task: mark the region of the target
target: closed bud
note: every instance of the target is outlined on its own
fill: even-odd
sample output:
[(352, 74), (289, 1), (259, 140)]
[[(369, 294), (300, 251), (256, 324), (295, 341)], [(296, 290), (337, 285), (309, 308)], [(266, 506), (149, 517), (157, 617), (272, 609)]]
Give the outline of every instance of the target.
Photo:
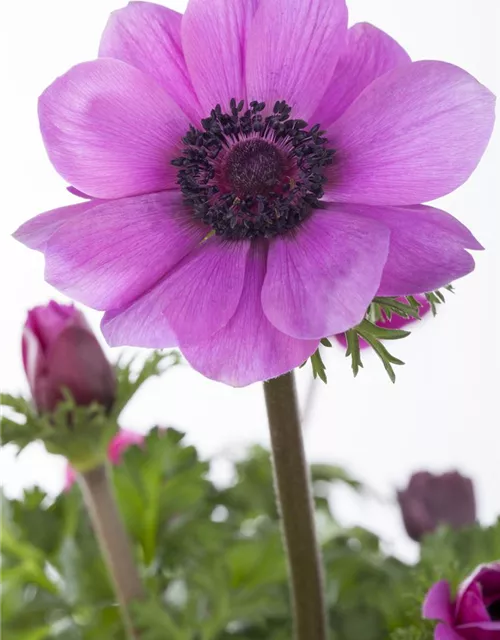
[(432, 533), (441, 525), (446, 525), (454, 529), (458, 529), (476, 523), (476, 506), (473, 482), (455, 471), (437, 475), (426, 472), (419, 472), (414, 474), (405, 490), (398, 492), (398, 499), (407, 533), (414, 541), (420, 541), (425, 534)]
[(96, 402), (107, 408), (112, 407), (116, 394), (116, 378), (113, 370), (96, 338), (81, 312), (72, 305), (62, 305), (52, 301), (48, 305), (36, 307), (30, 311), (23, 331), (22, 348), (24, 366), (35, 404), (39, 412), (52, 412), (63, 398), (65, 389), (71, 393), (76, 405), (86, 406)]

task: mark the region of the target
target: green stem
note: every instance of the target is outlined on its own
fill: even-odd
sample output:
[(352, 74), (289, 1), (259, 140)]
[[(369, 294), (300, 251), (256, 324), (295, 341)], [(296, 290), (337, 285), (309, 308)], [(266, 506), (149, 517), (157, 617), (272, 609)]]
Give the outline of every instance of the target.
[(324, 598), (324, 585), (321, 559), (315, 531), (313, 503), (310, 486), (310, 475), (305, 457), (293, 371), (280, 377), (264, 383), (264, 387), (272, 446), (275, 486), (288, 562), (292, 594), (295, 635), (295, 640), (327, 640), (326, 610)]
[(135, 563), (132, 546), (124, 527), (113, 492), (106, 466), (102, 465), (79, 475), (79, 477), (86, 505), (103, 555), (114, 583), (116, 593), (121, 609), (124, 623), (128, 637), (132, 640), (137, 640), (138, 636), (132, 624), (129, 608), (131, 602), (145, 597), (145, 591)]

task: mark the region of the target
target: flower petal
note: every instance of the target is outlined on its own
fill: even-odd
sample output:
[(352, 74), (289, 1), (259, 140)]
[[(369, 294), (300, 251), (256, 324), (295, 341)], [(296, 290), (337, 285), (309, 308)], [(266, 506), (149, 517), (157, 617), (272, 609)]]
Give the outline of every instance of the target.
[(173, 267), (203, 239), (207, 229), (194, 224), (182, 204), (181, 196), (175, 192), (161, 192), (153, 194), (105, 202), (87, 210), (86, 214), (59, 227), (51, 237), (46, 248), (46, 280), (67, 295), (97, 309), (111, 309), (124, 306), (155, 284), (167, 271)]
[[(404, 207), (377, 207), (351, 205), (348, 210), (380, 222), (387, 226), (391, 232), (389, 253), (377, 295), (396, 296), (432, 291), (468, 274), (475, 268), (474, 259), (465, 249), (483, 249), (467, 228), (449, 214), (438, 209), (426, 206)], [(346, 211), (346, 205), (337, 205), (342, 211)]]
[(13, 237), (31, 249), (41, 251), (45, 251), (46, 245), (52, 235), (64, 224), (70, 220), (73, 224), (79, 219), (84, 218), (86, 213), (101, 202), (100, 200), (91, 200), (72, 205), (61, 207), (38, 215), (22, 224), (14, 233)]
[(294, 116), (307, 120), (315, 111), (334, 72), (339, 55), (344, 46), (347, 29), (347, 8), (344, 0), (262, 0), (259, 5), (249, 30), (246, 65), (248, 99), (265, 101), (272, 106), (276, 100), (285, 100), (294, 110)]
[(265, 314), (278, 329), (291, 336), (303, 339), (321, 338), (345, 331), (361, 321), (378, 288), (389, 246), (389, 230), (381, 224), (358, 216), (337, 211), (315, 211), (307, 221), (303, 223), (296, 233), (276, 238), (271, 242), (266, 276), (262, 293), (262, 301)]
[(227, 324), (235, 312), (242, 294), (247, 256), (251, 242), (230, 242), (222, 240), (217, 237), (213, 237), (201, 245), (180, 264), (176, 270), (167, 276), (161, 288), (161, 295), (164, 305), (164, 312), (169, 322), (179, 339), (180, 345), (198, 342), (210, 336)]
[(125, 345), (160, 348), (198, 341), (208, 338), (228, 323), (237, 308), (242, 292), (249, 242), (227, 242), (214, 237), (204, 242), (149, 291), (126, 308), (105, 314), (101, 328), (108, 343), (113, 346)]
[(310, 119), (311, 123), (320, 123), (322, 128), (328, 127), (341, 115), (366, 87), (378, 77), (392, 69), (411, 62), (409, 55), (396, 41), (383, 31), (368, 23), (359, 23), (348, 29), (346, 45), (340, 57), (329, 85), (314, 114)]
[(420, 61), (394, 69), (380, 77), (367, 87), (349, 108), (328, 130), (326, 135), (337, 152), (334, 165), (330, 168), (325, 198), (329, 200), (373, 204), (398, 205), (418, 204), (446, 195), (465, 182), (477, 166), (487, 146), (493, 128), (495, 98), (488, 90), (465, 71), (448, 63), (431, 61)]
[(458, 634), (455, 630), (447, 625), (443, 624), (439, 624), (436, 628), (434, 634), (434, 640), (463, 640), (463, 636)]
[(101, 330), (106, 341), (111, 347), (124, 346), (130, 346), (160, 349), (178, 346), (178, 339), (164, 315), (164, 306), (160, 294), (161, 281), (160, 283), (138, 298), (128, 306), (106, 312), (101, 320)]
[(483, 622), (461, 625), (456, 629), (460, 634), (460, 638), (467, 640), (497, 640), (500, 636), (500, 621), (483, 621)]
[(236, 312), (228, 324), (209, 339), (200, 343), (183, 347), (183, 354), (193, 367), (207, 377), (238, 387), (279, 376), (302, 364), (315, 352), (319, 344), (318, 340), (297, 340), (278, 331), (267, 319), (263, 312), (260, 296), (266, 269), (266, 247), (264, 243), (255, 242), (250, 249), (245, 277), (244, 291)]
[(50, 159), (59, 173), (79, 190), (96, 197), (110, 199), (173, 188), (176, 181), (176, 169), (170, 163), (175, 148), (188, 126), (187, 119), (178, 106), (154, 80), (133, 67), (118, 60), (101, 59), (77, 65), (56, 80), (42, 95), (39, 102), (39, 115), (42, 134)]
[(457, 606), (456, 619), (458, 623), (462, 625), (469, 624), (475, 624), (479, 622), (487, 622), (491, 620), (484, 601), (482, 587), (475, 581), (463, 595), (460, 600), (460, 607)]
[(432, 585), (425, 598), (422, 609), (422, 615), (424, 619), (440, 620), (448, 624), (452, 624), (453, 620), (450, 585), (447, 581), (443, 580)]
[(238, 102), (246, 97), (244, 74), (244, 66), (247, 30), (258, 0), (190, 0), (182, 22), (182, 41), (186, 60), (193, 84), (202, 107), (207, 115), (218, 103), (224, 108), (229, 108), (229, 102), (233, 98)]
[(182, 49), (181, 36), (182, 14), (167, 8), (150, 2), (130, 2), (126, 7), (112, 12), (102, 36), (98, 56), (119, 59), (133, 66), (154, 78), (166, 91), (189, 117), (193, 123), (201, 118), (200, 106), (190, 80)]

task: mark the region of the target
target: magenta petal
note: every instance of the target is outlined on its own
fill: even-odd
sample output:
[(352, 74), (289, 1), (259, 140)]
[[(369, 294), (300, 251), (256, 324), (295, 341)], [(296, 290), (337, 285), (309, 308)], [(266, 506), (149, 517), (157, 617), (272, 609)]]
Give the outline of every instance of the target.
[(44, 251), (47, 243), (52, 235), (64, 224), (70, 220), (73, 224), (78, 220), (85, 217), (86, 212), (98, 205), (101, 201), (97, 200), (93, 200), (54, 209), (38, 215), (24, 223), (14, 232), (13, 237), (31, 249), (40, 251)]
[(281, 331), (293, 337), (305, 339), (321, 338), (345, 331), (361, 321), (378, 288), (389, 246), (389, 230), (380, 223), (355, 215), (330, 210), (316, 212), (293, 233), (274, 239), (270, 245), (267, 271), (262, 293), (262, 300), (264, 311), (269, 320)]
[(264, 243), (255, 242), (249, 251), (243, 294), (236, 312), (228, 324), (209, 339), (194, 345), (183, 347), (183, 354), (194, 368), (209, 378), (237, 387), (279, 376), (302, 364), (315, 352), (319, 344), (317, 340), (297, 340), (278, 331), (267, 319), (263, 312), (260, 297), (266, 269), (266, 247)]
[(246, 97), (244, 74), (244, 64), (248, 25), (252, 18), (257, 0), (190, 0), (182, 22), (182, 41), (186, 60), (193, 84), (201, 104), (207, 116), (218, 103), (227, 111), (232, 97), (238, 102)]
[(368, 86), (348, 109), (326, 132), (330, 143), (337, 151), (326, 188), (326, 200), (372, 204), (401, 205), (419, 204), (446, 195), (465, 182), (477, 166), (487, 146), (493, 128), (495, 99), (489, 90), (460, 68), (443, 62), (421, 61), (399, 67), (381, 76)]
[(73, 186), (69, 186), (66, 188), (69, 193), (83, 199), (87, 200), (91, 199), (91, 196), (77, 189)]
[(457, 630), (460, 634), (460, 638), (467, 640), (497, 640), (500, 636), (500, 621), (485, 621), (481, 622), (461, 625), (457, 627)]
[(205, 242), (183, 260), (177, 267), (150, 290), (127, 307), (106, 313), (101, 326), (104, 336), (111, 346), (129, 345), (156, 348), (170, 347), (207, 338), (227, 324), (237, 308), (242, 291), (247, 254), (250, 246), (249, 242), (226, 242), (214, 237)]
[(203, 239), (207, 229), (192, 224), (190, 215), (183, 206), (181, 196), (175, 192), (163, 192), (106, 202), (87, 210), (86, 214), (59, 227), (52, 236), (46, 247), (46, 280), (67, 295), (97, 309), (111, 309), (124, 306), (155, 284), (167, 271), (173, 267)]
[(437, 625), (434, 634), (434, 640), (464, 640), (464, 636), (458, 634), (454, 629), (447, 625), (441, 623)]
[[(377, 207), (352, 205), (349, 209), (358, 215), (362, 215), (378, 221), (387, 226), (391, 232), (389, 254), (377, 295), (390, 296), (404, 295), (435, 290), (471, 272), (474, 268), (474, 259), (465, 249), (483, 249), (467, 228), (449, 214), (438, 209), (426, 206), (404, 207)], [(338, 205), (343, 212), (347, 205)]]
[(436, 620), (440, 620), (448, 624), (452, 624), (453, 618), (451, 599), (451, 592), (449, 583), (445, 579), (434, 584), (428, 592), (425, 598), (422, 609), (422, 616), (427, 619)]
[(182, 51), (181, 34), (182, 15), (168, 8), (149, 2), (130, 2), (127, 6), (112, 13), (102, 36), (98, 56), (114, 58), (126, 62), (154, 78), (193, 121), (199, 120), (202, 116), (196, 95), (193, 89)]
[(178, 339), (163, 313), (164, 307), (161, 296), (161, 282), (138, 298), (132, 303), (126, 307), (106, 312), (101, 320), (101, 330), (108, 344), (113, 347), (122, 346), (130, 346), (160, 349), (178, 346)]
[(346, 45), (340, 57), (329, 85), (314, 114), (310, 119), (311, 123), (320, 123), (322, 128), (330, 126), (346, 109), (371, 82), (381, 75), (394, 68), (411, 62), (409, 55), (396, 41), (383, 31), (368, 23), (359, 23), (348, 29)]
[(343, 49), (347, 30), (347, 11), (345, 0), (268, 0), (260, 2), (249, 31), (246, 62), (248, 99), (265, 101), (272, 107), (276, 100), (285, 100), (294, 110), (294, 117), (308, 119), (316, 109), (333, 74), (339, 55)]
[(100, 59), (78, 65), (56, 80), (40, 97), (39, 106), (40, 126), (49, 157), (59, 173), (80, 191), (100, 198), (111, 199), (174, 188), (178, 171), (170, 163), (181, 137), (188, 127), (187, 119), (178, 106), (154, 80), (135, 68), (118, 60)]
[(458, 624), (469, 624), (481, 622), (487, 622), (491, 620), (484, 601), (483, 591), (480, 585), (475, 581), (460, 598), (460, 606), (457, 605), (456, 619)]
[(228, 323), (235, 312), (242, 294), (247, 256), (250, 246), (249, 241), (232, 242), (221, 240), (217, 237), (212, 237), (201, 245), (182, 262), (172, 273), (168, 274), (161, 286), (161, 297), (166, 318), (178, 337), (180, 344), (196, 343), (211, 336)]

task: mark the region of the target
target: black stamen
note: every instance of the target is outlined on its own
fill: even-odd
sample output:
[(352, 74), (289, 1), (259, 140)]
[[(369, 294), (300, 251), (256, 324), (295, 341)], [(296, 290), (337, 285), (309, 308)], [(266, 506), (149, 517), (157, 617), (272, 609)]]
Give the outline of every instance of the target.
[(264, 118), (265, 102), (252, 101), (248, 109), (244, 111), (244, 100), (237, 103), (234, 97), (229, 103), (230, 113), (223, 113), (220, 105), (216, 105), (209, 117), (201, 121), (202, 130), (191, 126), (182, 140), (185, 146), (180, 157), (173, 159), (172, 164), (178, 168), (178, 182), (186, 202), (192, 209), (195, 217), (211, 227), (217, 235), (232, 239), (249, 239), (257, 237), (272, 237), (293, 229), (307, 217), (312, 209), (319, 208), (325, 181), (324, 168), (332, 163), (335, 151), (325, 148), (327, 141), (317, 124), (308, 131), (306, 121), (290, 119), (291, 109), (284, 101), (276, 101), (272, 114)]

